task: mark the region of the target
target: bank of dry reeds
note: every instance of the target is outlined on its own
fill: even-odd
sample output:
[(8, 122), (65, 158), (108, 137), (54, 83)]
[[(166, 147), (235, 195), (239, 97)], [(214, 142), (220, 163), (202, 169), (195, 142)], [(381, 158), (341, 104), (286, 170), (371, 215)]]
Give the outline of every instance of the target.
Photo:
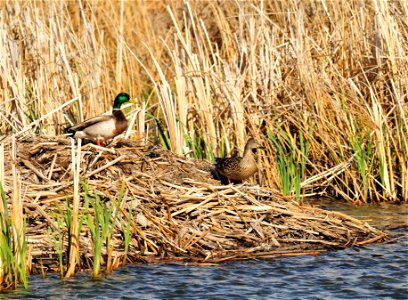
[[(33, 137), (17, 144), (16, 159), (5, 159), (4, 187), (6, 195), (14, 194), (12, 167), (16, 168), (20, 176), (19, 190), (21, 194), (26, 223), (27, 253), (27, 267), (32, 273), (60, 270), (63, 275), (72, 265), (72, 252), (77, 251), (78, 255), (75, 264), (77, 268), (92, 268), (97, 252), (95, 235), (106, 221), (112, 234), (100, 236), (102, 245), (100, 249), (101, 265), (109, 270), (129, 262), (149, 262), (178, 261), (196, 263), (210, 263), (241, 259), (266, 258), (295, 255), (317, 254), (323, 251), (386, 241), (388, 236), (364, 222), (338, 212), (331, 212), (299, 203), (272, 190), (249, 182), (237, 185), (222, 185), (211, 176), (212, 164), (177, 155), (156, 145), (145, 145), (122, 139), (117, 140), (108, 150), (89, 144), (74, 152), (81, 157), (79, 161), (81, 185), (79, 192), (76, 191), (74, 169), (71, 156), (73, 149), (68, 139)], [(74, 208), (72, 202), (76, 195), (80, 196), (78, 207), (78, 240), (72, 234)], [(12, 150), (9, 144), (4, 147), (6, 153)], [(77, 241), (76, 250), (72, 250), (72, 242)], [(100, 217), (107, 214), (104, 222)]]
[(3, 136), (14, 134), (22, 135), (30, 133), (57, 135), (71, 121), (78, 121), (109, 110), (113, 97), (122, 89), (138, 99), (140, 107), (145, 106), (147, 121), (134, 119), (145, 134), (136, 134), (150, 138), (158, 131), (152, 127), (157, 122), (162, 125), (161, 140), (174, 152), (208, 158), (226, 155), (236, 147), (241, 150), (250, 134), (263, 141), (268, 150), (261, 158), (263, 167), (262, 185), (277, 186), (288, 195), (336, 195), (351, 201), (408, 200), (407, 48), (407, 3), (403, 1), (231, 1), (211, 2), (203, 1), (126, 1), (28, 2), (9, 1), (0, 3), (0, 69), (0, 131)]
[[(236, 259), (302, 254), (385, 240), (384, 234), (348, 216), (302, 205), (291, 199), (314, 195), (332, 195), (356, 202), (408, 200), (407, 16), (408, 6), (405, 1), (172, 1), (81, 1), (0, 2), (0, 182), (1, 186), (0, 221), (0, 283), (14, 284), (25, 280), (25, 270), (59, 269), (62, 276), (71, 276), (78, 267), (92, 268), (97, 276), (102, 264), (109, 270), (126, 262), (153, 261), (166, 259), (208, 263)], [(130, 126), (124, 137), (105, 150), (88, 144), (82, 148), (59, 136), (65, 126), (109, 110), (118, 91), (130, 92), (136, 103), (124, 107)], [(208, 171), (215, 156), (224, 156), (241, 151), (249, 136), (257, 137), (267, 149), (257, 154), (261, 171), (256, 177), (257, 185), (220, 185)], [(171, 150), (149, 146), (151, 140)]]

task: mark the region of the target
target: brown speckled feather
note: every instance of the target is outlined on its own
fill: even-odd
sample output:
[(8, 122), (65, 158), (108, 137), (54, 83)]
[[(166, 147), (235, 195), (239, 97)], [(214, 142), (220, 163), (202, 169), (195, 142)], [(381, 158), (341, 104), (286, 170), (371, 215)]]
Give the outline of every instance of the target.
[(221, 159), (217, 159), (216, 168), (217, 172), (231, 180), (245, 180), (253, 175), (257, 172), (258, 168), (255, 160), (253, 156), (252, 149), (263, 148), (255, 139), (250, 139), (247, 143), (245, 147), (244, 153), (242, 157), (237, 156), (235, 157)]

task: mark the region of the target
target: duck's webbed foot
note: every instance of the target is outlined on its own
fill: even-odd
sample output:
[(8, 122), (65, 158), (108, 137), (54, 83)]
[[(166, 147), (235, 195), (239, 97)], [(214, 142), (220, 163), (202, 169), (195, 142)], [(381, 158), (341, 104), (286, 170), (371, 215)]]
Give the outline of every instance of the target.
[(100, 139), (96, 139), (96, 143), (98, 146), (105, 147), (105, 145), (104, 140)]

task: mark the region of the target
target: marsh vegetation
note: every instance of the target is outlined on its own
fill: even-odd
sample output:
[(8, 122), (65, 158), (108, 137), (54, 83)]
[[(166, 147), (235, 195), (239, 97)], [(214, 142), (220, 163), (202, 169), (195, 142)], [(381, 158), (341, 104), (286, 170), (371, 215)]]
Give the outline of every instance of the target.
[[(369, 1), (172, 1), (62, 1), (28, 2), (10, 1), (0, 3), (0, 136), (0, 182), (3, 189), (1, 206), (2, 250), (0, 263), (15, 271), (14, 282), (24, 281), (26, 268), (22, 266), (28, 253), (24, 217), (28, 206), (53, 226), (53, 242), (59, 262), (67, 262), (65, 255), (68, 246), (71, 276), (80, 258), (80, 236), (84, 228), (90, 232), (94, 257), (94, 276), (99, 273), (99, 264), (119, 265), (112, 256), (112, 226), (120, 227), (126, 245), (126, 258), (135, 233), (142, 234), (124, 215), (138, 212), (136, 206), (122, 207), (122, 198), (129, 194), (129, 186), (116, 182), (117, 192), (100, 197), (104, 190), (95, 191), (88, 181), (96, 180), (101, 168), (117, 167), (122, 155), (106, 160), (107, 150), (83, 150), (73, 143), (69, 157), (69, 183), (60, 173), (64, 165), (58, 164), (60, 140), (49, 141), (56, 149), (39, 167), (30, 160), (19, 160), (19, 149), (47, 149), (47, 142), (42, 139), (39, 148), (23, 143), (37, 136), (59, 139), (65, 127), (109, 110), (116, 94), (124, 90), (134, 98), (133, 103), (123, 107), (130, 125), (124, 137), (133, 142), (160, 144), (177, 155), (209, 161), (241, 151), (250, 136), (260, 141), (266, 149), (258, 153), (258, 164), (263, 167), (254, 179), (261, 186), (300, 200), (304, 197), (324, 195), (341, 198), (353, 203), (408, 200), (408, 159), (407, 52), (408, 46), (407, 1)], [(205, 230), (191, 235), (184, 246), (198, 243), (207, 234)], [(156, 249), (149, 236), (137, 242), (150, 252)], [(58, 200), (51, 212), (41, 209), (47, 197)], [(81, 166), (85, 155), (97, 155), (89, 162), (93, 168), (85, 170)], [(67, 188), (73, 190), (65, 200), (59, 193)], [(97, 255), (105, 246), (107, 250), (102, 258)], [(239, 190), (232, 192), (243, 201)], [(2, 266), (0, 273), (2, 280), (6, 269)], [(167, 231), (155, 223), (162, 233)], [(27, 170), (33, 174), (28, 181)], [(37, 194), (30, 193), (31, 186)]]

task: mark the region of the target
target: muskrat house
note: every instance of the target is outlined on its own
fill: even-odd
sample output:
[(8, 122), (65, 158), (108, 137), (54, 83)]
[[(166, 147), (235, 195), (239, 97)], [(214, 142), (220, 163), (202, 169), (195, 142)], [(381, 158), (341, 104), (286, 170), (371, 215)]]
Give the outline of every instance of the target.
[[(85, 203), (98, 197), (106, 208), (112, 208), (111, 224), (113, 231), (109, 247), (102, 247), (102, 255), (106, 258), (109, 254), (113, 264), (152, 262), (215, 263), (225, 261), (318, 253), (322, 251), (388, 241), (387, 234), (343, 213), (328, 211), (300, 203), (290, 198), (282, 196), (268, 188), (248, 183), (223, 185), (211, 176), (211, 163), (178, 156), (158, 146), (117, 139), (111, 147), (105, 149), (91, 145), (83, 146), (81, 150), (81, 204), (79, 216), (94, 216), (94, 206)], [(14, 162), (19, 175), (20, 189), (26, 220), (26, 235), (28, 243), (28, 260), (32, 273), (37, 273), (40, 269), (55, 270), (59, 269), (58, 250), (62, 252), (66, 264), (69, 244), (69, 233), (64, 218), (68, 212), (73, 196), (72, 148), (69, 139), (32, 137), (17, 142), (17, 160), (11, 160), (11, 142), (5, 145), (5, 159), (4, 190), (8, 199), (12, 197), (13, 178), (11, 168)], [(83, 221), (80, 233), (80, 268), (88, 269), (92, 266), (93, 243), (89, 228)], [(125, 252), (125, 230), (130, 230), (130, 239)]]

